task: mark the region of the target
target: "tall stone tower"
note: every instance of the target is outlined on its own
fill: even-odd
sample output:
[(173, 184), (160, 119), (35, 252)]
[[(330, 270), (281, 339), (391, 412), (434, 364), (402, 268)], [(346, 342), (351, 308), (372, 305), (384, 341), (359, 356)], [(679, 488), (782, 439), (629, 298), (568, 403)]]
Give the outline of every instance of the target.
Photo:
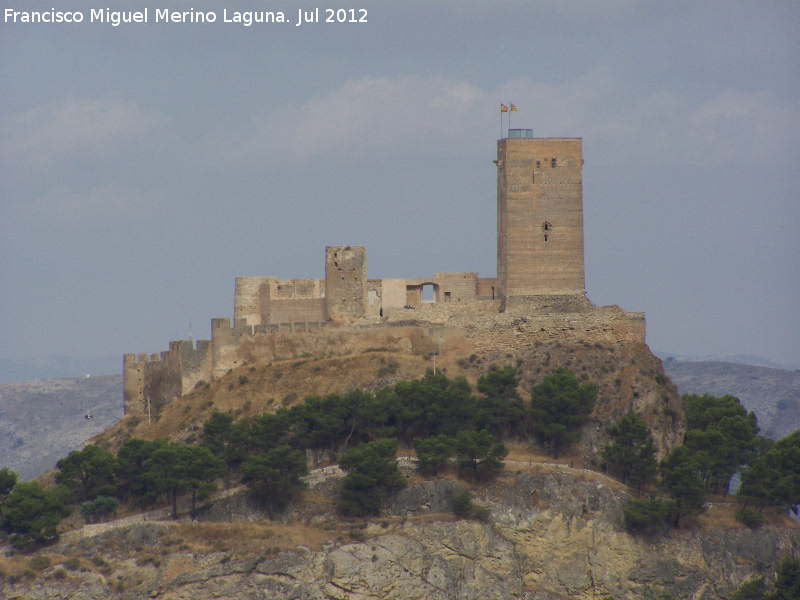
[(367, 295), (366, 256), (366, 246), (327, 246), (326, 250), (325, 273), (325, 294), (326, 316), (327, 320), (346, 320), (364, 317), (366, 313)]
[(530, 130), (512, 130), (508, 138), (499, 140), (497, 146), (497, 271), (499, 295), (504, 302), (515, 297), (543, 295), (585, 295), (583, 235), (582, 190), (582, 142), (580, 138), (532, 138)]

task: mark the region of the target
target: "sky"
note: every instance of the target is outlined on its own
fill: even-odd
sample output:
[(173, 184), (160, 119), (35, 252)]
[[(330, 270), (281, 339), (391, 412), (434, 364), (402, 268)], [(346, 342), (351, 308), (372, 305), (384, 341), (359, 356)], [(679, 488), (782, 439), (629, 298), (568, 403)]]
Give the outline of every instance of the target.
[[(210, 318), (232, 317), (235, 276), (324, 277), (325, 245), (366, 244), (368, 277), (420, 277), (448, 271), (477, 271), (482, 278), (496, 275), (496, 141), (501, 134), (499, 104), (515, 103), (512, 126), (532, 129), (536, 137), (582, 137), (586, 288), (591, 301), (646, 313), (648, 343), (653, 350), (695, 357), (746, 354), (800, 367), (800, 35), (800, 2), (788, 1), (498, 0), (356, 0), (346, 3), (148, 0), (118, 2), (5, 0), (0, 34), (0, 359), (60, 354), (82, 358), (166, 350), (170, 339), (210, 337)], [(81, 23), (13, 23), (6, 10), (81, 11)], [(148, 10), (149, 23), (90, 23), (91, 9)], [(328, 8), (343, 8), (366, 23), (297, 23), (299, 11), (318, 9), (323, 22)], [(283, 11), (287, 23), (226, 23), (224, 12)], [(155, 11), (214, 11), (216, 23), (155, 22)]]

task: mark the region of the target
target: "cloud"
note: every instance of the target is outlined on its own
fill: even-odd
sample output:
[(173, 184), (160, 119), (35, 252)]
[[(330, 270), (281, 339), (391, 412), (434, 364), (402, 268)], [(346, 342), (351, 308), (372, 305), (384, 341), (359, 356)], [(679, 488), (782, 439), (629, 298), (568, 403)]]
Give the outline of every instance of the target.
[(163, 128), (166, 120), (160, 113), (144, 110), (134, 103), (127, 101), (110, 102), (79, 98), (70, 98), (5, 116), (0, 123), (0, 155), (6, 164), (41, 168), (66, 159), (81, 158), (101, 159), (111, 156), (130, 140), (141, 139)]
[(793, 106), (783, 105), (770, 94), (761, 91), (747, 92), (729, 89), (693, 108), (687, 120), (687, 139), (696, 158), (706, 158), (712, 155), (716, 160), (769, 161), (779, 161), (788, 158), (784, 152), (795, 144), (800, 132), (800, 102)]
[(207, 160), (253, 166), (264, 165), (264, 160), (292, 161), (328, 155), (348, 160), (362, 160), (378, 152), (385, 156), (396, 156), (418, 151), (420, 147), (444, 140), (449, 141), (470, 135), (470, 130), (482, 114), (489, 115), (494, 101), (486, 92), (466, 82), (434, 77), (400, 76), (377, 78), (368, 77), (349, 81), (324, 95), (310, 98), (298, 105), (285, 105), (259, 114), (236, 130), (218, 130), (209, 133), (204, 145)]

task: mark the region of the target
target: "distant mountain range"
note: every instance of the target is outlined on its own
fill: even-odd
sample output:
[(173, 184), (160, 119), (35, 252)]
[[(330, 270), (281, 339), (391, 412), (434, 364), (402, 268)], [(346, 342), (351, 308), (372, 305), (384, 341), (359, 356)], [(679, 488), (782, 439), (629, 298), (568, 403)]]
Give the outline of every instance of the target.
[(702, 357), (695, 357), (660, 351), (653, 351), (653, 353), (664, 361), (670, 360), (682, 363), (701, 363), (705, 362), (712, 363), (731, 363), (754, 366), (791, 371), (796, 370), (800, 370), (800, 364), (780, 363), (759, 357), (751, 355), (738, 354), (734, 355), (710, 355)]
[(122, 355), (91, 359), (79, 359), (72, 357), (56, 355), (48, 355), (43, 357), (23, 359), (0, 359), (0, 384), (37, 380), (79, 377), (89, 375), (95, 376), (120, 374), (122, 370)]
[(80, 448), (85, 441), (116, 423), (123, 415), (122, 374), (107, 376), (39, 380), (0, 385), (0, 467), (9, 466), (19, 474), (22, 480), (28, 480), (55, 466), (56, 462), (73, 450)]
[(699, 361), (685, 362), (671, 358), (663, 360), (664, 370), (677, 387), (680, 393), (707, 393), (717, 396), (728, 394), (736, 396), (747, 410), (755, 412), (762, 433), (778, 439), (800, 428), (800, 371), (771, 368), (723, 361)]

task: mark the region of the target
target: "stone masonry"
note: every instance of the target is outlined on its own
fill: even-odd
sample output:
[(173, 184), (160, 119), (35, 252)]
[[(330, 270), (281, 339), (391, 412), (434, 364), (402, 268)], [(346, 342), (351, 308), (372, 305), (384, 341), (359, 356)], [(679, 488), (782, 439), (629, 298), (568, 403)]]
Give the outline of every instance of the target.
[(581, 138), (522, 138), (511, 136), (497, 142), (497, 278), (480, 278), (476, 272), (436, 273), (431, 277), (404, 279), (367, 279), (365, 246), (328, 246), (325, 251), (325, 279), (280, 279), (276, 277), (236, 277), (232, 327), (230, 318), (212, 318), (211, 340), (171, 342), (169, 350), (158, 354), (127, 354), (124, 358), (124, 399), (126, 412), (144, 413), (149, 403), (160, 403), (189, 392), (198, 382), (212, 380), (243, 364), (307, 355), (322, 356), (351, 353), (376, 348), (464, 357), (480, 352), (520, 350), (535, 343), (559, 340), (609, 343), (645, 342), (644, 313), (629, 313), (616, 306), (596, 307), (585, 296), (584, 269)]

